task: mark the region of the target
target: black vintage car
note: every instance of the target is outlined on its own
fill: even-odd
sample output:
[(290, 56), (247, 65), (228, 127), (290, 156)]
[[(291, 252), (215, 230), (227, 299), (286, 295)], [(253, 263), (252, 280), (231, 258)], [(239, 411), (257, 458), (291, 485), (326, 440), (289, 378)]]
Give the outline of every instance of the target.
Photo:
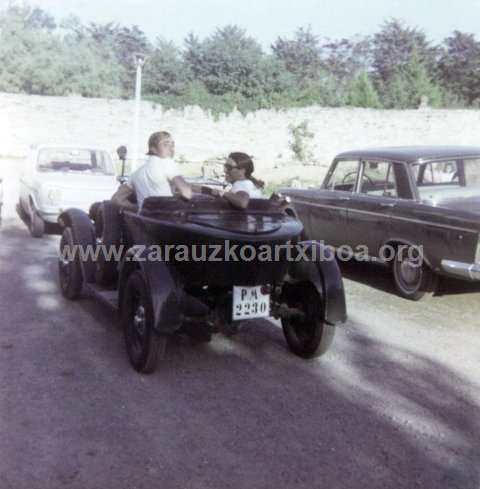
[(413, 146), (409, 147), (389, 147), (345, 152), (336, 156), (320, 189), (281, 189), (282, 193), (290, 196), (308, 237), (321, 240), (336, 248), (350, 247), (360, 255), (391, 264), (395, 286), (399, 294), (408, 299), (416, 300), (435, 289), (437, 275), (446, 275), (468, 280), (480, 280), (480, 148), (455, 146)]
[[(118, 312), (123, 325), (127, 352), (133, 368), (141, 372), (150, 372), (154, 370), (170, 335), (198, 330), (214, 332), (226, 325), (232, 325), (241, 320), (272, 316), (281, 319), (287, 343), (295, 354), (308, 358), (323, 354), (331, 344), (336, 324), (346, 320), (345, 299), (340, 271), (335, 261), (309, 261), (308, 256), (320, 256), (320, 243), (310, 242), (301, 245), (302, 255), (286, 254), (286, 245), (297, 244), (303, 229), (302, 223), (276, 200), (251, 199), (247, 210), (233, 209), (227, 201), (200, 195), (188, 202), (175, 197), (152, 197), (145, 200), (140, 213), (122, 212), (109, 201), (93, 204), (89, 215), (78, 209), (67, 210), (58, 218), (63, 231), (60, 247), (59, 275), (62, 294), (69, 299), (77, 298), (84, 287)], [(73, 249), (118, 250), (117, 259), (109, 259), (102, 251), (95, 259), (93, 255), (69, 254)], [(269, 257), (259, 252), (279, 249), (278, 255)]]

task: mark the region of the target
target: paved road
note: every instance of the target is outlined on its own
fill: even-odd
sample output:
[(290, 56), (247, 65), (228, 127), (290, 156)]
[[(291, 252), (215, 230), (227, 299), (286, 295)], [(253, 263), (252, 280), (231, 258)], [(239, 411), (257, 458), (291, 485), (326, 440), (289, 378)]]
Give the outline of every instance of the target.
[(129, 367), (124, 350), (122, 334), (109, 310), (87, 297), (74, 302), (65, 301), (59, 294), (56, 278), (56, 235), (34, 241), (19, 221), (7, 218), (0, 233), (0, 489), (212, 488), (386, 488), (479, 489), (480, 483), (480, 288), (447, 282), (443, 288), (444, 295), (416, 304), (395, 297), (384, 269), (364, 265), (344, 267), (350, 321), (338, 330), (333, 347), (323, 359), (305, 362), (287, 352), (280, 327), (266, 320), (246, 324), (232, 340), (218, 335), (210, 344), (194, 345), (185, 340), (171, 343), (162, 368), (152, 376), (140, 376)]
[[(479, 290), (449, 286), (448, 294), (416, 305), (391, 294), (388, 279), (382, 269), (367, 267), (345, 267), (350, 319), (338, 332), (333, 349), (321, 360), (305, 362), (287, 353), (280, 328), (268, 321), (246, 324), (235, 339), (217, 337), (207, 346), (178, 342), (171, 344), (163, 367), (153, 376), (139, 376), (130, 369), (123, 348), (122, 335), (109, 311), (87, 297), (73, 303), (61, 299), (56, 282), (56, 236), (33, 241), (19, 222), (6, 222), (0, 236), (0, 484), (1, 488), (136, 488), (351, 487), (388, 487), (477, 488), (479, 483), (480, 441), (479, 392)], [(368, 284), (358, 282), (369, 273)]]

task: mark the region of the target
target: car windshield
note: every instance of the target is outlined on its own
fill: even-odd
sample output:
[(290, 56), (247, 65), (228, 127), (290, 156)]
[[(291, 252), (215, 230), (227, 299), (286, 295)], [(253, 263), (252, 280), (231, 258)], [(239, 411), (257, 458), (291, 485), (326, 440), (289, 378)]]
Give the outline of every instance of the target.
[(89, 149), (63, 148), (44, 148), (39, 151), (37, 163), (38, 170), (42, 172), (80, 172), (84, 174), (107, 175), (115, 175), (114, 167), (109, 154), (105, 151)]
[(478, 194), (480, 191), (480, 157), (477, 158), (457, 159), (446, 161), (436, 161), (413, 165), (414, 174), (419, 192), (422, 197), (442, 196), (464, 196), (472, 194)]

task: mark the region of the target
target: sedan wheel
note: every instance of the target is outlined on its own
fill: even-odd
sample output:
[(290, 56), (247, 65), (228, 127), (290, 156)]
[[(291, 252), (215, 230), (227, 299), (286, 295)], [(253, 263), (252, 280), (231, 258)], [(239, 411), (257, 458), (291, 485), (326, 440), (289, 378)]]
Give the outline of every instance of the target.
[(397, 252), (393, 266), (393, 276), (395, 288), (400, 295), (405, 298), (416, 301), (422, 299), (426, 293), (434, 291), (435, 285), (435, 276), (428, 266), (423, 261), (423, 257), (416, 251), (412, 248), (401, 247)]
[(151, 373), (156, 369), (159, 359), (164, 355), (166, 344), (166, 337), (158, 335), (154, 330), (154, 315), (150, 297), (145, 279), (141, 271), (134, 271), (130, 276), (125, 287), (124, 298), (122, 306), (122, 318), (126, 348), (131, 365), (139, 372), (144, 373)]

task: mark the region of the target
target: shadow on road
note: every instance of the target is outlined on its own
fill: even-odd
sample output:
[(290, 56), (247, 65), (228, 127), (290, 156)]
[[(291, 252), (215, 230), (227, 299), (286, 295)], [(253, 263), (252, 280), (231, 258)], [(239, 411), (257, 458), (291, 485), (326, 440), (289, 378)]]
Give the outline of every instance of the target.
[(479, 407), (469, 393), (474, 391), (467, 379), (425, 355), (364, 335), (365, 325), (356, 323), (354, 328), (339, 328), (331, 351), (318, 361), (304, 361), (287, 352), (281, 329), (268, 321), (246, 323), (235, 338), (216, 337), (211, 343), (196, 346), (172, 341), (162, 365), (153, 376), (141, 376), (131, 370), (124, 353), (122, 336), (111, 313), (90, 299), (69, 302), (61, 298), (56, 281), (56, 237), (33, 241), (18, 224), (0, 231), (0, 431), (0, 476), (2, 488), (113, 487), (216, 488), (410, 488), (415, 487), (477, 489), (480, 484), (478, 442), (480, 438)]

